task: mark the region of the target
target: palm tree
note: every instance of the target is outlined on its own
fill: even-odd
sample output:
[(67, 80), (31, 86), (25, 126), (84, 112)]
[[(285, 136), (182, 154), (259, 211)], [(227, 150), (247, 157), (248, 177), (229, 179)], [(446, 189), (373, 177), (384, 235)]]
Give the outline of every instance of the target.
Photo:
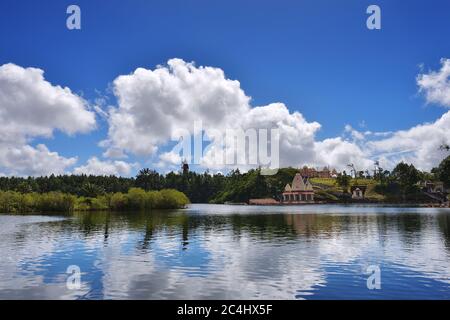
[(82, 194), (87, 197), (96, 197), (105, 193), (105, 190), (100, 186), (87, 182), (88, 183), (84, 183), (81, 189)]

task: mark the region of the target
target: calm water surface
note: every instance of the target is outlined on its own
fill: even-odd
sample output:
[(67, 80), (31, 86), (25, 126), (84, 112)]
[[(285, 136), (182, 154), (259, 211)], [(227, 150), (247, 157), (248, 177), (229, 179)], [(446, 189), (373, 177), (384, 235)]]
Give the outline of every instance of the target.
[[(6, 299), (205, 299), (450, 299), (450, 209), (400, 208), (352, 206), (253, 207), (245, 206), (193, 205), (186, 210), (146, 213), (91, 213), (66, 216), (20, 216), (0, 215), (0, 299)], [(81, 268), (81, 287), (75, 291), (67, 289), (67, 267), (75, 264)], [(381, 290), (367, 289), (367, 268), (374, 265), (381, 269)]]

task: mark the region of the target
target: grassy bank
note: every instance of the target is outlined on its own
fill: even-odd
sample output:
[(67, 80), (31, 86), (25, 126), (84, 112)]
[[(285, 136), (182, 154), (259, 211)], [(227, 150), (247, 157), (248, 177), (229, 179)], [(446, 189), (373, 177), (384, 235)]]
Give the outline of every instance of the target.
[[(321, 201), (338, 202), (348, 202), (349, 194), (345, 194), (343, 189), (337, 185), (336, 179), (330, 178), (312, 178), (310, 180), (314, 187), (316, 194), (316, 199)], [(386, 195), (379, 192), (380, 183), (372, 179), (366, 179), (362, 178), (354, 179), (353, 178), (349, 180), (349, 188), (354, 185), (364, 185), (368, 187), (365, 194), (365, 199), (372, 202), (385, 202), (387, 199)]]
[(95, 197), (78, 197), (73, 195), (60, 192), (38, 193), (23, 193), (12, 191), (0, 191), (0, 213), (34, 213), (57, 212), (85, 211), (104, 210), (124, 211), (131, 210), (164, 209), (176, 209), (185, 207), (189, 202), (189, 200), (184, 193), (171, 189), (166, 189), (158, 191), (147, 191), (137, 188), (132, 188), (126, 193), (118, 193), (106, 194)]

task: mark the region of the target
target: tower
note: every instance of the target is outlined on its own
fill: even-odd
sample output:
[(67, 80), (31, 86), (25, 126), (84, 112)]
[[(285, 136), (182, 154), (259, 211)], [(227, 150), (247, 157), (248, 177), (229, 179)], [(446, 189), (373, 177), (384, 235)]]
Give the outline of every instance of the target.
[(182, 170), (183, 175), (187, 174), (189, 171), (189, 166), (186, 160), (187, 159), (183, 160), (181, 168)]

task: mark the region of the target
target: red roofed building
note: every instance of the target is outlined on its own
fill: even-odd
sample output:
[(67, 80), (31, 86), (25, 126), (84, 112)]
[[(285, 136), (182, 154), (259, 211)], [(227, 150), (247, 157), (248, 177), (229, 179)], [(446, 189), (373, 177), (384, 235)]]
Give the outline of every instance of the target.
[(299, 172), (303, 177), (314, 178), (331, 178), (336, 177), (338, 173), (335, 169), (331, 169), (327, 167), (325, 167), (321, 170), (305, 166), (299, 170)]

